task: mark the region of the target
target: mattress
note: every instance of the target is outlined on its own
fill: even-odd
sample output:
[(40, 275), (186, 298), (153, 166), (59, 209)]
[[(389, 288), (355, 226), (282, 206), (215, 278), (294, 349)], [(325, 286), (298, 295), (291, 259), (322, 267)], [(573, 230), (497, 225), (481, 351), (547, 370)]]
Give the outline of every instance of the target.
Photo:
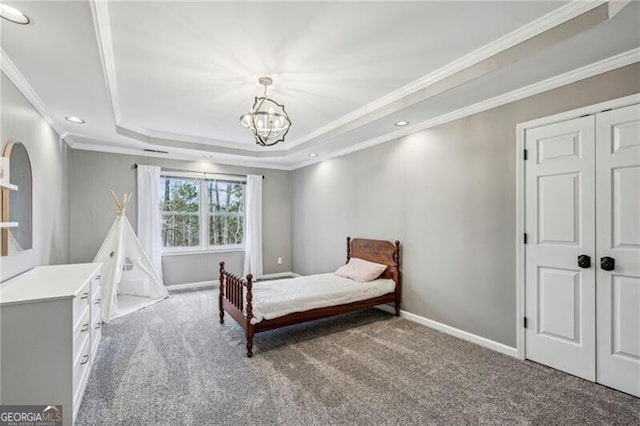
[(395, 282), (390, 279), (380, 279), (370, 282), (362, 283), (338, 276), (333, 273), (328, 273), (295, 278), (253, 283), (253, 316), (251, 323), (256, 324), (264, 320), (272, 319), (294, 313), (319, 308), (350, 303), (381, 296), (395, 291)]

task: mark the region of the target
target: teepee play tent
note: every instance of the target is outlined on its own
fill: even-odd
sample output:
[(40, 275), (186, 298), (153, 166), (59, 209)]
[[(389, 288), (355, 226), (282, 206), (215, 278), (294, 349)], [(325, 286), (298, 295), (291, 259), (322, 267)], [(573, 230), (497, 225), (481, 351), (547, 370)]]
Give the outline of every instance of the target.
[(140, 309), (169, 297), (169, 293), (159, 278), (150, 261), (143, 249), (125, 214), (125, 210), (131, 196), (126, 194), (119, 200), (113, 191), (110, 191), (117, 207), (117, 217), (93, 261), (102, 263), (101, 295), (102, 307), (102, 321), (107, 322), (113, 319)]

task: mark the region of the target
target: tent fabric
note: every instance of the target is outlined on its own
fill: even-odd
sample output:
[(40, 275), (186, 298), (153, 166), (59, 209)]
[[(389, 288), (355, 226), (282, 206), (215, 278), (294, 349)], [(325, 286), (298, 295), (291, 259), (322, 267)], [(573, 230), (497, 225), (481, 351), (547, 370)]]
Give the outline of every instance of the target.
[(119, 214), (106, 237), (94, 260), (103, 264), (101, 275), (101, 291), (102, 321), (107, 322), (113, 319), (140, 309), (169, 297), (169, 293), (155, 271), (149, 259), (145, 253), (128, 220), (124, 214)]

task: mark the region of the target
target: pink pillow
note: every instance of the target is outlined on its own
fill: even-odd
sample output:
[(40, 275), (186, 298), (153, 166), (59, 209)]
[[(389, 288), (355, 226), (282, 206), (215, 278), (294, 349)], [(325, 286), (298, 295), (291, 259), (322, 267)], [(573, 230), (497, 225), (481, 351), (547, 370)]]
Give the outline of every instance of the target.
[(361, 282), (369, 282), (376, 279), (387, 269), (386, 265), (371, 262), (357, 258), (351, 258), (347, 264), (340, 267), (336, 272), (338, 276), (355, 280)]

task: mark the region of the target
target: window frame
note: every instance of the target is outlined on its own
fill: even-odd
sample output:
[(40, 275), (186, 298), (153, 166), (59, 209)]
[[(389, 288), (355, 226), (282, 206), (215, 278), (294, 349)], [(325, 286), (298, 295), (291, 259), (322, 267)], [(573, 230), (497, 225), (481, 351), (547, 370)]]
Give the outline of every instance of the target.
[[(162, 170), (160, 174), (161, 178), (171, 178), (196, 180), (199, 185), (199, 240), (200, 244), (198, 246), (178, 247), (162, 247), (162, 256), (214, 253), (244, 251), (246, 238), (246, 184), (247, 180), (245, 176), (217, 174), (169, 171)], [(215, 180), (225, 182), (237, 182), (245, 185), (243, 197), (243, 218), (244, 224), (243, 243), (231, 245), (211, 245), (209, 237), (209, 213), (208, 209), (209, 205), (208, 183)], [(160, 205), (158, 207), (162, 218), (163, 211)]]

